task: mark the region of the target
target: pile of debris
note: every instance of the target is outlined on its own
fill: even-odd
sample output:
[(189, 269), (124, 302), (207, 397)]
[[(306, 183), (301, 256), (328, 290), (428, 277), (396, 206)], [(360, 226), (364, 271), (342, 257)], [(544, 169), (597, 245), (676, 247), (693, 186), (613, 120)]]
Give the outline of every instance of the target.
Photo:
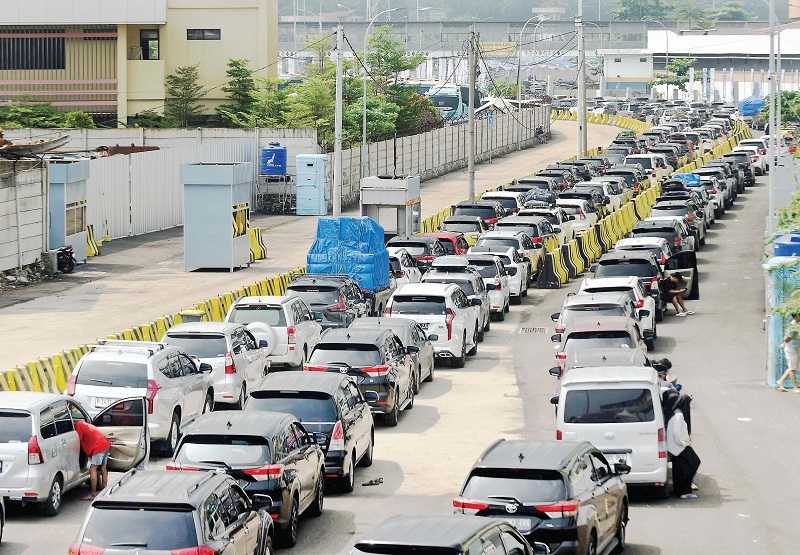
[(25, 266), (20, 269), (12, 269), (4, 272), (0, 272), (0, 295), (4, 292), (35, 284), (53, 277), (41, 261), (36, 261), (35, 263)]

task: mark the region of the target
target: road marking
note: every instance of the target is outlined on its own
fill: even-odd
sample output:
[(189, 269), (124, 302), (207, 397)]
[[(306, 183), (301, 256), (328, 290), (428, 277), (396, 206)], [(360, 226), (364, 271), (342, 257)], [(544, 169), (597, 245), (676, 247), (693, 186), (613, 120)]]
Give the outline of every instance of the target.
[(530, 334), (545, 333), (547, 328), (543, 327), (522, 327), (518, 330), (520, 334)]
[(748, 417), (739, 417), (736, 419), (740, 422), (751, 422), (752, 420), (752, 418)]

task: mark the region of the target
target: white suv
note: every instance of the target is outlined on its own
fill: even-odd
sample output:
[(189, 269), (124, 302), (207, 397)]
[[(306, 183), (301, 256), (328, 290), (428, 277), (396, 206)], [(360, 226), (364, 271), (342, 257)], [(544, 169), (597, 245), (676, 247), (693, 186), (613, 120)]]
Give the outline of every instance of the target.
[(241, 298), (234, 303), (225, 318), (225, 322), (245, 324), (254, 334), (257, 340), (266, 340), (271, 346), (270, 360), (272, 365), (284, 365), (300, 369), (319, 341), (323, 327), (316, 321), (303, 300), (295, 296), (256, 296)]
[[(422, 283), (450, 283), (458, 285), (470, 300), (475, 299), (481, 299), (478, 338), (479, 342), (483, 341), (485, 331), (489, 331), (491, 322), (489, 290), (494, 289), (494, 285), (486, 285), (477, 270), (469, 266), (469, 262), (465, 256), (445, 256), (436, 260), (432, 269), (423, 276)], [(463, 263), (463, 266), (449, 267), (436, 264), (443, 259), (459, 259), (457, 263)]]
[(120, 399), (134, 397), (145, 397), (147, 401), (147, 417), (151, 440), (161, 442), (165, 452), (171, 455), (178, 443), (181, 427), (190, 423), (202, 414), (212, 410), (214, 401), (213, 385), (211, 375), (212, 367), (194, 359), (181, 349), (160, 342), (116, 341), (103, 341), (80, 359), (68, 381), (67, 394), (79, 401), (93, 417)]
[(476, 247), (469, 248), (467, 256), (482, 254), (483, 255), (493, 255), (499, 258), (507, 270), (514, 268), (516, 272), (508, 272), (509, 276), (510, 298), (512, 304), (520, 304), (522, 297), (527, 297), (529, 282), (528, 275), (528, 263), (514, 248), (494, 247), (488, 246)]
[(489, 309), (499, 322), (505, 319), (505, 313), (509, 311), (510, 301), (510, 274), (516, 275), (517, 269), (512, 267), (506, 269), (498, 255), (488, 254), (471, 254), (467, 256), (469, 264), (479, 272), (486, 286), (492, 285), (494, 287), (489, 290)]
[(418, 322), (425, 331), (434, 348), (434, 352), (437, 357), (450, 359), (455, 367), (463, 367), (467, 355), (477, 354), (481, 300), (477, 299), (470, 301), (461, 289), (455, 284), (421, 283), (405, 285), (393, 293), (384, 312), (384, 316), (410, 318)]
[(657, 337), (657, 322), (660, 318), (659, 306), (653, 296), (646, 294), (638, 277), (634, 276), (625, 276), (623, 277), (595, 278), (585, 278), (581, 283), (578, 293), (594, 293), (617, 292), (630, 294), (634, 302), (634, 306), (640, 313), (640, 326), (644, 334), (651, 338)]

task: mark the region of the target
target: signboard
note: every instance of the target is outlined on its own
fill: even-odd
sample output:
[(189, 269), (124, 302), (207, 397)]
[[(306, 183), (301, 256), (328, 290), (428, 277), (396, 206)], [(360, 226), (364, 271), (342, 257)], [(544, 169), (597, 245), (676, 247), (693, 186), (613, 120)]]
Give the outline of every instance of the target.
[(513, 57), (517, 55), (517, 42), (482, 42), (481, 45), (483, 54), (492, 57)]

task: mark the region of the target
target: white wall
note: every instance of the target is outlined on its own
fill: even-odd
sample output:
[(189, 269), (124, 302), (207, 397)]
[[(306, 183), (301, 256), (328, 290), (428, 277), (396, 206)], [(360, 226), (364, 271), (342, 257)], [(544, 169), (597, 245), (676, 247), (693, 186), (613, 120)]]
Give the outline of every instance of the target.
[(45, 202), (43, 182), (47, 177), (38, 161), (24, 161), (14, 162), (3, 160), (0, 164), (0, 272), (37, 261), (45, 248), (44, 235)]
[(653, 77), (653, 67), (652, 56), (648, 54), (608, 54), (604, 56), (604, 74), (607, 79), (625, 78), (633, 80), (649, 79)]
[(96, 24), (163, 24), (166, 20), (166, 0), (2, 0), (0, 12), (0, 25), (41, 25)]

